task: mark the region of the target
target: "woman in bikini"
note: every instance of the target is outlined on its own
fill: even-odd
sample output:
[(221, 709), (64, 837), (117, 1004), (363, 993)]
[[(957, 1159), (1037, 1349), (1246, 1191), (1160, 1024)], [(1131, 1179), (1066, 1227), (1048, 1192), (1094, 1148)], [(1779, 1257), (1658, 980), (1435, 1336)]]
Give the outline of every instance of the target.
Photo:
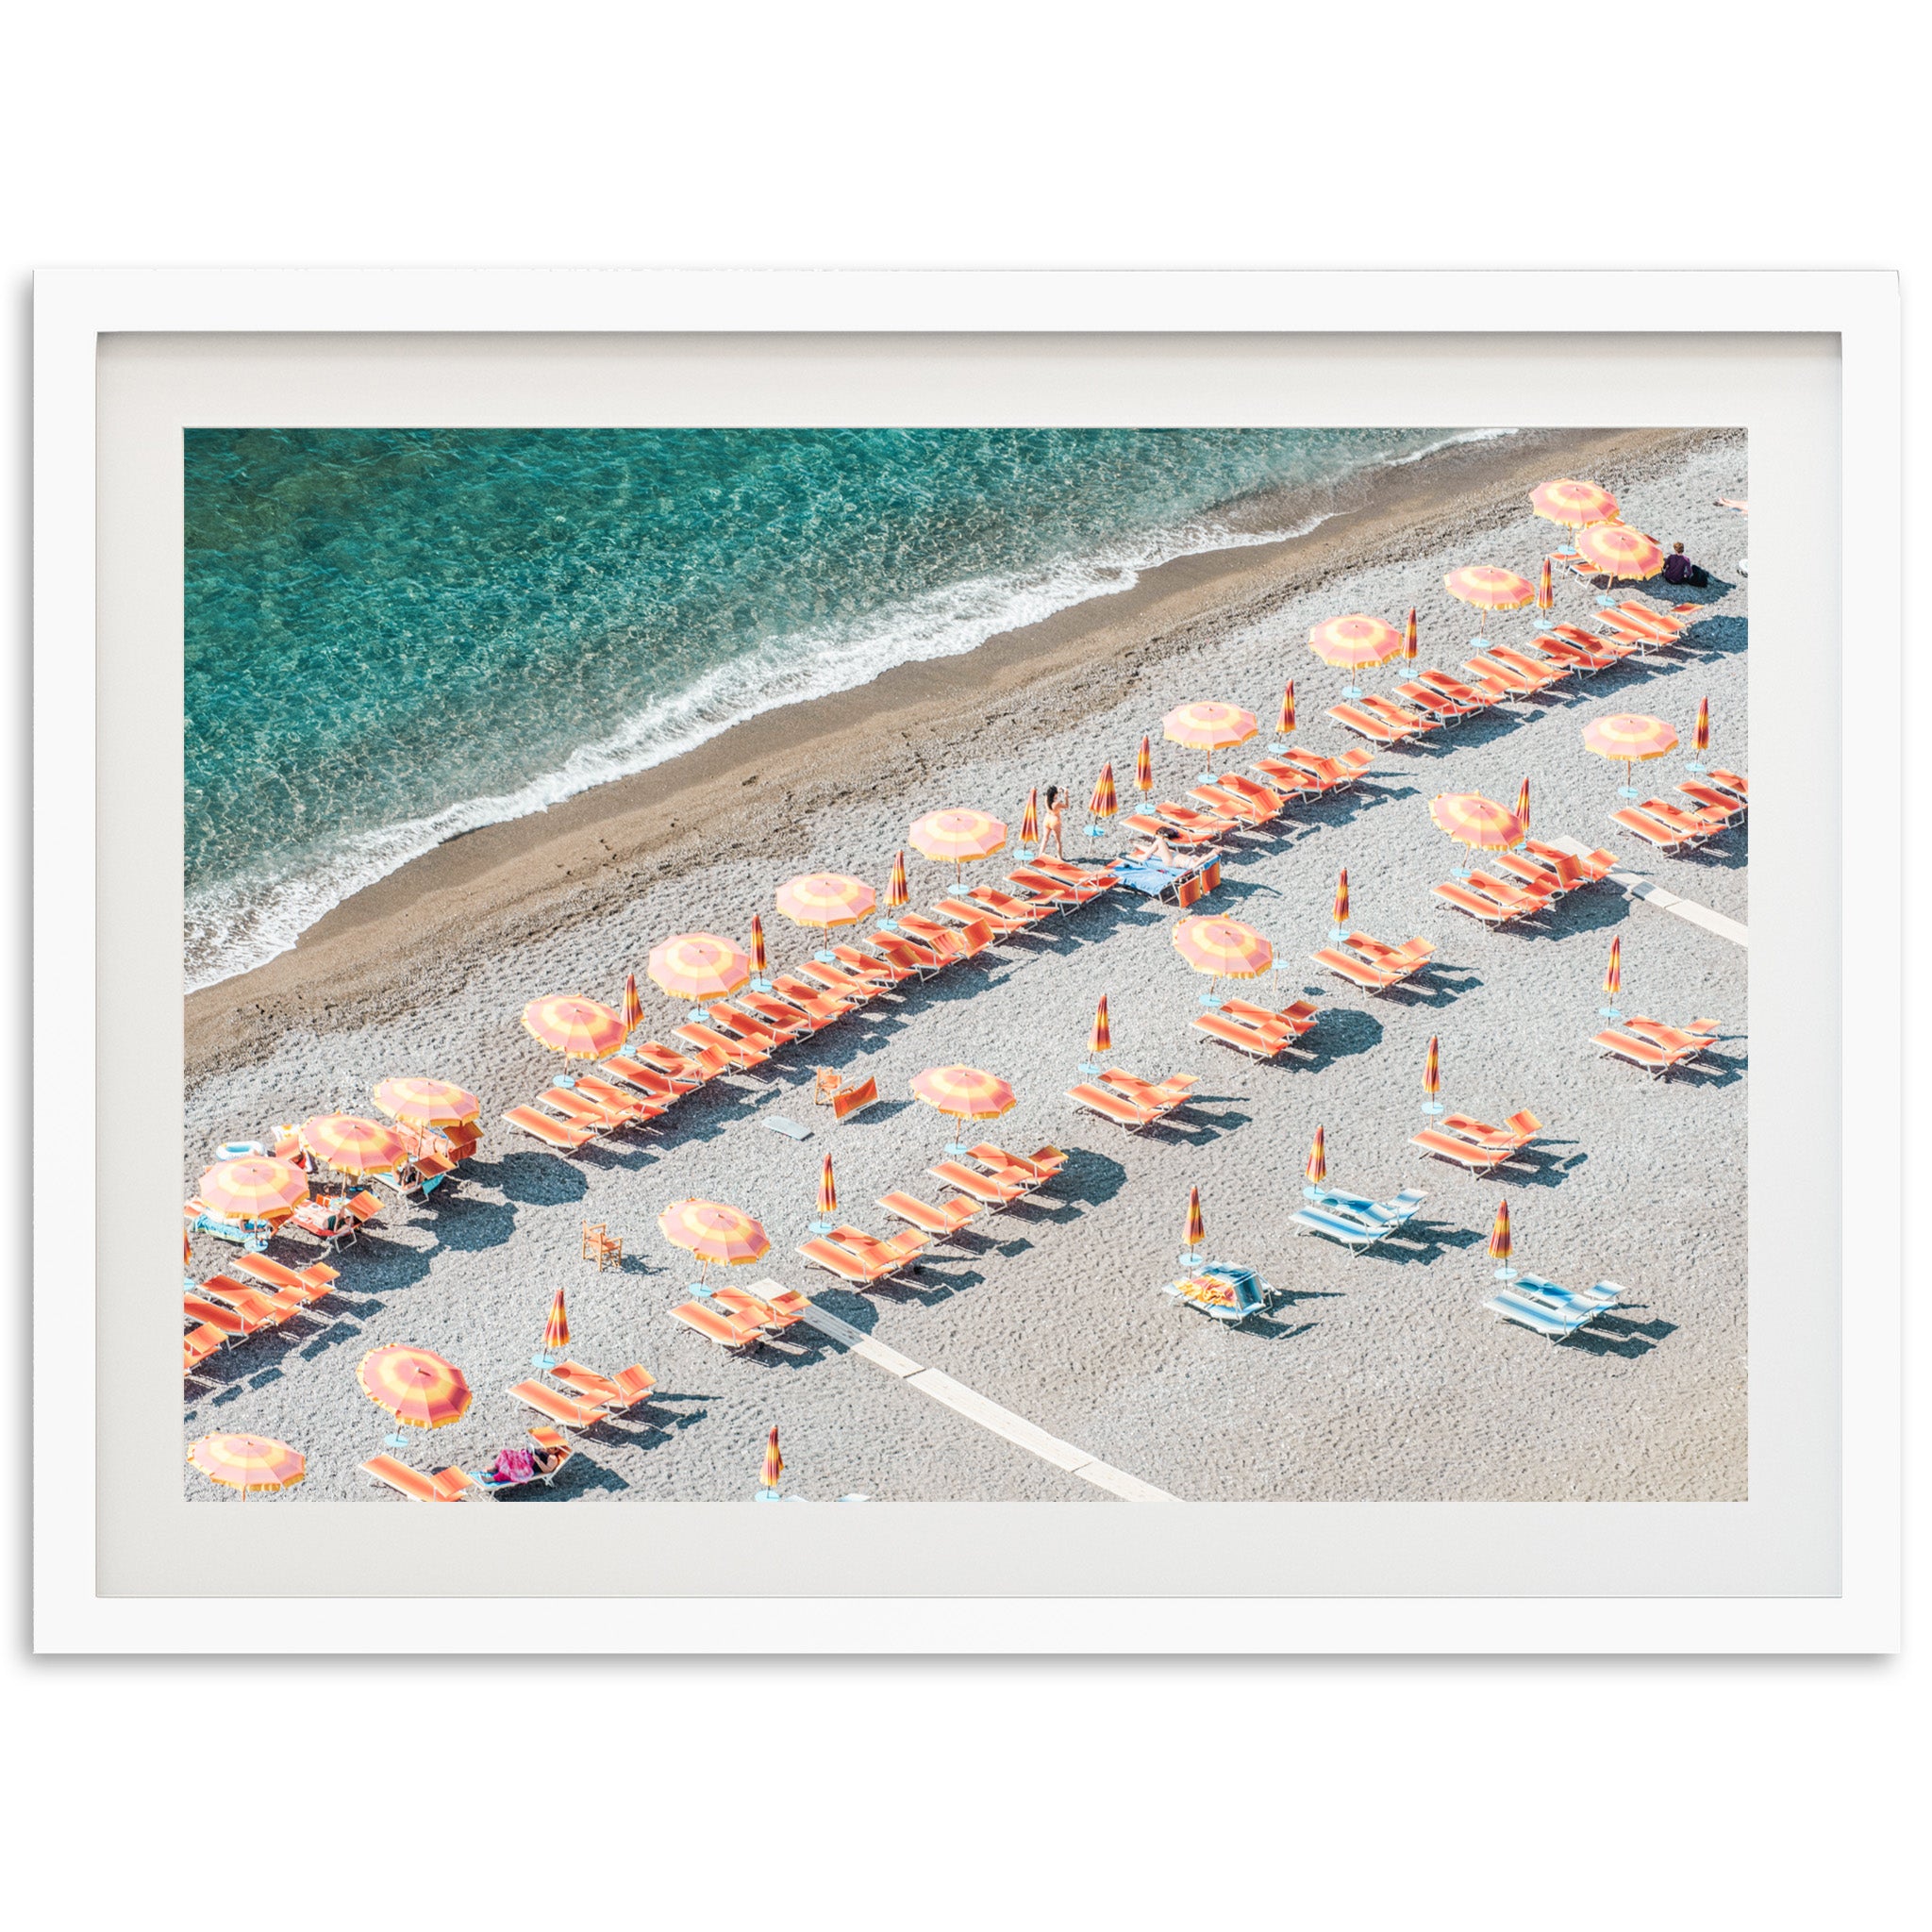
[(1051, 842), (1061, 860), (1065, 858), (1062, 841), (1064, 809), (1060, 789), (1056, 784), (1049, 784), (1045, 795), (1045, 813), (1041, 850), (1044, 851), (1046, 845)]

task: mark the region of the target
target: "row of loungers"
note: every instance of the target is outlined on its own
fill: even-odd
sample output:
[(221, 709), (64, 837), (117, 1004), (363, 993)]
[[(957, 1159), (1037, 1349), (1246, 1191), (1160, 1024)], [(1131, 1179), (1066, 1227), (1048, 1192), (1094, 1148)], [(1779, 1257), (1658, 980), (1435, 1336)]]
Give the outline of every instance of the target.
[(1148, 1082), (1120, 1069), (1109, 1069), (1068, 1091), (1067, 1096), (1076, 1107), (1136, 1132), (1162, 1119), (1186, 1104), (1199, 1076), (1175, 1074), (1159, 1082)]
[(1744, 818), (1748, 808), (1748, 781), (1740, 774), (1718, 768), (1679, 783), (1674, 790), (1690, 803), (1688, 808), (1657, 795), (1610, 813), (1612, 821), (1660, 851), (1671, 852), (1702, 847)]
[(1377, 995), (1419, 973), (1434, 951), (1433, 943), (1418, 936), (1399, 946), (1390, 946), (1362, 933), (1351, 933), (1339, 943), (1315, 951), (1310, 960), (1366, 992)]
[(1603, 1314), (1616, 1307), (1624, 1291), (1620, 1284), (1605, 1281), (1582, 1291), (1570, 1291), (1541, 1277), (1521, 1274), (1480, 1305), (1501, 1319), (1517, 1323), (1555, 1341), (1565, 1340)]
[(1373, 755), (1355, 748), (1336, 759), (1291, 750), (1256, 760), (1250, 773), (1227, 772), (1195, 785), (1187, 794), (1191, 804), (1166, 800), (1123, 818), (1122, 824), (1131, 831), (1190, 851), (1215, 847), (1238, 831), (1261, 829), (1274, 823), (1295, 798), (1314, 798), (1353, 786), (1373, 765)]
[(776, 1281), (761, 1281), (749, 1290), (724, 1286), (705, 1291), (702, 1295), (669, 1310), (670, 1317), (711, 1342), (728, 1350), (745, 1350), (758, 1345), (802, 1320), (810, 1302), (801, 1291), (783, 1289)]
[(1601, 1058), (1620, 1058), (1662, 1080), (1674, 1070), (1694, 1061), (1718, 1037), (1718, 1022), (1708, 1019), (1694, 1019), (1682, 1028), (1674, 1028), (1645, 1015), (1624, 1016), (1619, 1025), (1596, 1033), (1590, 1041)]
[(339, 1272), (320, 1261), (299, 1272), (257, 1254), (242, 1254), (232, 1264), (236, 1274), (248, 1277), (242, 1282), (226, 1274), (217, 1274), (184, 1293), (184, 1374), (192, 1373), (220, 1349), (278, 1325), (332, 1292)]
[(1232, 996), (1216, 1008), (1199, 1012), (1191, 1023), (1194, 1029), (1257, 1060), (1273, 1059), (1312, 1029), (1319, 1012), (1314, 1003), (1304, 998), (1277, 1010)]
[(1603, 848), (1579, 856), (1538, 841), (1526, 841), (1520, 851), (1490, 855), (1492, 863), (1510, 875), (1507, 880), (1474, 867), (1464, 877), (1432, 886), (1432, 894), (1492, 926), (1537, 916), (1568, 892), (1607, 878), (1618, 860)]
[(385, 1454), (365, 1461), (358, 1466), (375, 1482), (393, 1490), (408, 1500), (428, 1502), (458, 1502), (472, 1495), (498, 1495), (540, 1482), (551, 1485), (575, 1454), (566, 1440), (554, 1426), (535, 1425), (526, 1432), (532, 1444), (530, 1474), (506, 1478), (492, 1471), (466, 1472), (453, 1465), (426, 1474)]
[(1308, 1205), (1292, 1216), (1298, 1231), (1316, 1234), (1346, 1245), (1353, 1257), (1364, 1253), (1412, 1219), (1425, 1196), (1424, 1190), (1408, 1189), (1388, 1201), (1379, 1201), (1330, 1187), (1309, 1185), (1303, 1190)]
[(1411, 1136), (1410, 1144), (1436, 1158), (1443, 1158), (1473, 1173), (1486, 1174), (1531, 1142), (1542, 1131), (1543, 1123), (1526, 1108), (1510, 1116), (1500, 1127), (1468, 1116), (1454, 1113)]

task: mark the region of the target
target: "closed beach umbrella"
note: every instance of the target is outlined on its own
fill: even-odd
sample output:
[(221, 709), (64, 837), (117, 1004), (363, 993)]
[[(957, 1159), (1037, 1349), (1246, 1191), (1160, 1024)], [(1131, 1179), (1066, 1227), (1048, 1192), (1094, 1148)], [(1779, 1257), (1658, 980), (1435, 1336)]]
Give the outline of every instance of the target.
[(1541, 564), (1537, 597), (1537, 607), (1541, 611), (1547, 612), (1554, 609), (1554, 596), (1551, 558), (1545, 556)]
[(627, 974), (624, 997), (623, 1019), (626, 1036), (638, 1029), (642, 1024), (642, 1012), (641, 1002), (634, 972)]
[(839, 1207), (832, 1156), (828, 1153), (824, 1156), (816, 1203), (821, 1220), (829, 1221), (837, 1215)]
[(1205, 1225), (1198, 1185), (1191, 1187), (1182, 1241), (1185, 1247), (1192, 1250), (1206, 1242)]
[(693, 1197), (669, 1205), (657, 1219), (659, 1229), (672, 1243), (691, 1253), (707, 1270), (710, 1264), (737, 1266), (758, 1261), (770, 1252), (770, 1241), (761, 1224), (742, 1209), (724, 1204)]
[[(1709, 701), (1707, 695), (1700, 700), (1693, 736), (1693, 752), (1700, 760), (1708, 752), (1710, 738)], [(1693, 764), (1690, 769), (1700, 772), (1704, 769), (1701, 764)]]
[(236, 1220), (276, 1223), (287, 1218), (308, 1195), (308, 1176), (291, 1161), (264, 1156), (228, 1160), (208, 1168), (201, 1177), (199, 1196), (214, 1213)]
[(281, 1441), (242, 1434), (217, 1433), (200, 1439), (188, 1450), (188, 1461), (213, 1481), (242, 1492), (279, 1491), (291, 1488), (304, 1479), (307, 1460), (302, 1454)]
[(1327, 1174), (1325, 1157), (1325, 1126), (1317, 1125), (1308, 1157), (1305, 1168), (1305, 1175), (1307, 1182), (1318, 1187), (1325, 1182)]
[(1268, 971), (1273, 961), (1272, 942), (1253, 927), (1221, 915), (1194, 915), (1179, 922), (1174, 928), (1173, 944), (1193, 970), (1215, 977), (1252, 979)]
[(569, 1058), (598, 1059), (617, 1051), (626, 1036), (623, 1017), (602, 1003), (574, 995), (552, 995), (531, 1001), (523, 1010), (522, 1024), (540, 1043)]
[(775, 1491), (781, 1480), (785, 1466), (779, 1444), (779, 1427), (774, 1424), (770, 1427), (760, 1477), (761, 1487), (768, 1491)]
[(1407, 613), (1404, 630), (1404, 657), (1407, 662), (1414, 662), (1418, 656), (1418, 621), (1416, 608), (1412, 606)]
[(1210, 752), (1235, 747), (1257, 736), (1258, 726), (1255, 714), (1239, 707), (1216, 701), (1198, 701), (1180, 706), (1162, 718), (1164, 738), (1191, 748)]
[(1520, 608), (1535, 601), (1535, 588), (1519, 575), (1494, 565), (1471, 565), (1450, 573), (1443, 581), (1451, 595), (1484, 613), (1478, 633), (1483, 635), (1489, 612)]
[(376, 1083), (372, 1096), (378, 1108), (391, 1118), (414, 1126), (444, 1127), (476, 1121), (481, 1109), (480, 1098), (455, 1083), (428, 1078), (391, 1077)]
[(1585, 748), (1597, 755), (1625, 764), (1625, 783), (1619, 795), (1633, 797), (1638, 794), (1629, 780), (1634, 762), (1654, 759), (1667, 755), (1679, 742), (1674, 729), (1661, 720), (1645, 714), (1613, 714), (1589, 722), (1581, 730)]
[(1423, 1081), (1425, 1097), (1424, 1112), (1433, 1112), (1441, 1110), (1437, 1104), (1441, 1082), (1439, 1037), (1431, 1036), (1427, 1045)]
[(1144, 793), (1151, 793), (1154, 788), (1154, 781), (1150, 738), (1143, 735), (1137, 756), (1135, 783), (1138, 790)]
[(909, 895), (904, 852), (902, 848), (895, 855), (887, 891), (886, 906), (889, 911), (896, 911), (905, 908), (909, 902)]
[(1038, 805), (1038, 787), (1030, 787), (1024, 811), (1020, 836), (1023, 846), (1038, 847), (1040, 841)]
[(560, 1284), (555, 1291), (545, 1324), (542, 1345), (545, 1356), (559, 1356), (570, 1346), (571, 1337), (566, 1308), (564, 1289)]
[(1276, 724), (1276, 739), (1284, 739), (1297, 729), (1294, 680), (1290, 679), (1286, 685)]
[(187, 1228), (184, 1224), (183, 1233), (183, 1248), (184, 1269), (192, 1269), (193, 1261), (192, 1240)]
[(1507, 1278), (1516, 1272), (1509, 1265), (1512, 1250), (1512, 1242), (1507, 1197), (1499, 1202), (1488, 1244), (1488, 1257), (1499, 1264), (1495, 1272), (1498, 1278)]
[(725, 998), (748, 985), (751, 971), (748, 958), (732, 941), (709, 932), (677, 934), (653, 949), (647, 958), (647, 973), (652, 981), (671, 997), (701, 1002)]
[(1529, 499), (1536, 515), (1573, 529), (1614, 520), (1618, 515), (1618, 499), (1595, 482), (1566, 478), (1543, 482), (1531, 491)]
[(1103, 764), (1097, 778), (1090, 802), (1089, 812), (1091, 818), (1096, 821), (1109, 820), (1117, 814), (1119, 808), (1113, 772), (1110, 761)]
[(953, 862), (956, 867), (956, 880), (963, 863), (991, 856), (1006, 847), (1008, 827), (1002, 822), (977, 810), (956, 808), (933, 812), (916, 821), (909, 829), (908, 842), (924, 857), (937, 862)]
[(763, 977), (767, 970), (764, 934), (760, 915), (754, 911), (750, 921), (750, 961), (753, 974), (759, 978)]
[(1600, 1017), (1622, 1018), (1616, 1003), (1621, 991), (1621, 934), (1612, 939), (1602, 984), (1603, 991), (1609, 1004), (1599, 1011)]
[(390, 1172), (407, 1158), (408, 1149), (394, 1129), (362, 1117), (336, 1114), (313, 1117), (301, 1124), (300, 1140), (318, 1161), (341, 1173), (357, 1175)]
[(1526, 774), (1521, 782), (1515, 810), (1515, 814), (1522, 824), (1526, 838), (1530, 824), (1530, 785)]
[(1338, 930), (1344, 929), (1350, 920), (1350, 896), (1347, 872), (1345, 867), (1340, 870), (1332, 908), (1332, 925)]
[(458, 1422), (470, 1406), (472, 1391), (462, 1372), (434, 1351), (405, 1344), (387, 1344), (368, 1351), (356, 1370), (358, 1381), (368, 1397), (404, 1425), (432, 1429)]
[(1104, 993), (1098, 999), (1090, 1039), (1090, 1052), (1094, 1058), (1109, 1053), (1112, 1047), (1108, 995)]
[(1576, 550), (1586, 560), (1615, 578), (1647, 578), (1657, 575), (1663, 568), (1664, 553), (1655, 540), (1624, 524), (1616, 523), (1595, 525), (1578, 532)]
[(1455, 841), (1475, 850), (1508, 850), (1521, 843), (1526, 829), (1524, 819), (1502, 804), (1478, 793), (1439, 794), (1430, 805), (1432, 822)]

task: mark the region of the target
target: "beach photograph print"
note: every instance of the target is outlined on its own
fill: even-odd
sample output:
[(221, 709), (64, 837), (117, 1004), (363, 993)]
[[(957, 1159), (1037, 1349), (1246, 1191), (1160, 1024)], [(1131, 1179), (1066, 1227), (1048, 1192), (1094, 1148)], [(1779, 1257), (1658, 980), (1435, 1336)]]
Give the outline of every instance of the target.
[(1730, 1501), (1746, 1498), (1748, 482), (1741, 430), (1416, 428), (196, 428), (185, 432), (183, 1481), (191, 1502), (255, 1503)]

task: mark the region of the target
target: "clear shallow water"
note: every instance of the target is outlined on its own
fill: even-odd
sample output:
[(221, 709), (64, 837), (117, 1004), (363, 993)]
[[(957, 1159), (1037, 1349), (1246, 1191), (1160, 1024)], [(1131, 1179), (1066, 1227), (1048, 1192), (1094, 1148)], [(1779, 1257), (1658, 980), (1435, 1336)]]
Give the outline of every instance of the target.
[(1315, 485), (1422, 453), (1455, 434), (1439, 430), (589, 430), (208, 429), (186, 432), (186, 976), (191, 990), (261, 963), (342, 898), (455, 833), (538, 809), (591, 785), (663, 761), (761, 708), (860, 684), (893, 663), (962, 652), (1002, 630), (1131, 584), (1140, 572), (1174, 556), (1281, 534), (1231, 531), (1218, 508), (1257, 489)]

